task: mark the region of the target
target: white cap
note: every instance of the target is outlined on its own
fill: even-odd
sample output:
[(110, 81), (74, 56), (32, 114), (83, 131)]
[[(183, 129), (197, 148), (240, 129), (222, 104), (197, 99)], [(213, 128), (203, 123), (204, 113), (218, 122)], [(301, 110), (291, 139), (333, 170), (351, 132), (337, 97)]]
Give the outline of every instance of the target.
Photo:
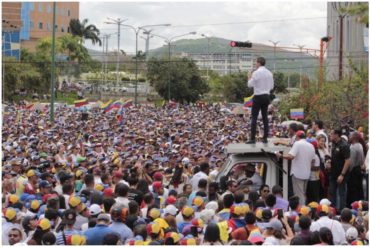
[(215, 210), (211, 209), (205, 209), (201, 211), (199, 215), (199, 218), (202, 219), (205, 224), (209, 224), (215, 214)]
[(186, 157), (182, 159), (182, 164), (185, 165), (189, 164), (190, 162), (189, 158)]
[(354, 227), (350, 227), (346, 232), (346, 238), (348, 241), (352, 241), (356, 240), (358, 236), (358, 232), (356, 228)]
[(215, 213), (218, 209), (218, 203), (216, 201), (213, 201), (209, 202), (206, 204), (205, 209), (211, 209), (215, 211)]
[(173, 216), (176, 216), (178, 211), (178, 209), (173, 205), (169, 205), (165, 207), (164, 211), (164, 215), (169, 214)]
[(91, 215), (97, 215), (101, 213), (102, 211), (101, 207), (100, 206), (96, 204), (92, 204), (89, 209), (90, 216)]
[(331, 202), (326, 198), (325, 198), (321, 200), (319, 204), (321, 205), (325, 205), (330, 206), (331, 204)]

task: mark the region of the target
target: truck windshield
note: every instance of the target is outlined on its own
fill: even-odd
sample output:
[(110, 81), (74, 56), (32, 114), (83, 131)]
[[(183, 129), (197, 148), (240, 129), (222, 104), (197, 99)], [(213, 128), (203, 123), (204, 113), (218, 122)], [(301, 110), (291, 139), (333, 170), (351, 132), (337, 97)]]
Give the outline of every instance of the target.
[(267, 167), (266, 163), (258, 162), (239, 162), (241, 163), (236, 163), (230, 171), (228, 175), (230, 179), (234, 179), (237, 183), (238, 187), (249, 192), (258, 191), (261, 185), (265, 183), (266, 177), (266, 172)]

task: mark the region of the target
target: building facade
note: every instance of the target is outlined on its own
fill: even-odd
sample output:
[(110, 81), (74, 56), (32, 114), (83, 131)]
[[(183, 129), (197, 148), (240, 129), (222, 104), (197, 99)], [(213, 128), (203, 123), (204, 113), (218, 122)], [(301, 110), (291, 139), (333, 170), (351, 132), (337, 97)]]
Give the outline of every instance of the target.
[[(11, 21), (14, 25), (18, 24), (20, 27), (19, 31), (20, 47), (34, 51), (37, 43), (40, 38), (51, 37), (52, 33), (53, 17), (53, 2), (2, 2), (3, 24), (3, 31), (4, 29), (4, 20)], [(71, 19), (79, 19), (79, 2), (56, 2), (56, 35), (57, 37), (70, 32), (69, 27), (69, 23)]]
[(200, 70), (211, 70), (221, 75), (225, 75), (231, 73), (246, 71), (251, 71), (253, 68), (255, 57), (252, 53), (246, 52), (231, 52), (229, 53), (213, 53), (209, 54), (205, 53), (182, 53), (181, 56), (190, 58), (195, 62)]
[[(343, 78), (347, 76), (351, 76), (352, 72), (350, 65), (350, 59), (355, 66), (368, 66), (368, 27), (364, 24), (358, 22), (357, 17), (346, 14), (342, 14), (343, 22), (342, 30), (343, 34), (342, 44), (343, 56), (342, 62), (343, 66)], [(326, 68), (326, 78), (329, 80), (338, 80), (339, 78), (340, 29), (340, 15), (337, 10), (342, 7), (357, 3), (345, 3), (327, 2), (327, 35), (333, 39), (328, 44)]]
[(21, 17), (21, 2), (16, 3), (12, 2), (2, 2), (2, 52), (3, 56), (9, 56), (14, 57), (19, 60), (20, 56), (20, 33), (22, 24)]

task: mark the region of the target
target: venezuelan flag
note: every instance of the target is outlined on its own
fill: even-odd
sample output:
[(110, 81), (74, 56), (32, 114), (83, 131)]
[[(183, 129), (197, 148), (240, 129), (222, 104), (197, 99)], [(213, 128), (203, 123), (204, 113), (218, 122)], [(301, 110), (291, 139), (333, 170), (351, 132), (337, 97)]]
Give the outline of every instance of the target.
[(252, 107), (253, 103), (253, 96), (255, 95), (252, 95), (252, 96), (244, 98), (244, 107)]
[(302, 108), (298, 108), (296, 109), (290, 109), (290, 118), (293, 119), (304, 119), (304, 109)]
[(83, 99), (83, 100), (74, 101), (75, 107), (80, 107), (88, 104), (87, 99)]
[(113, 102), (112, 100), (108, 100), (106, 103), (102, 103), (100, 106), (100, 108), (105, 109)]
[(121, 100), (118, 100), (108, 106), (105, 110), (105, 112), (109, 112), (114, 109), (118, 109), (122, 107), (123, 103)]
[(125, 108), (127, 108), (133, 105), (132, 102), (133, 102), (132, 99), (128, 99), (130, 100), (126, 100), (125, 103), (124, 101), (122, 107)]

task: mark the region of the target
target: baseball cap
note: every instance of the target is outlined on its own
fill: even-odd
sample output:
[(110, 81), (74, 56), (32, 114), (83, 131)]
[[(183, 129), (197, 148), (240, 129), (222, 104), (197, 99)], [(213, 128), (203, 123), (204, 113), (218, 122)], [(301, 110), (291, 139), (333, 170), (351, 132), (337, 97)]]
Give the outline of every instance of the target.
[(198, 196), (196, 196), (193, 200), (192, 204), (197, 207), (201, 207), (204, 203), (204, 199), (202, 197)]
[(312, 208), (316, 209), (319, 205), (317, 202), (313, 201), (314, 202), (311, 202), (307, 205), (311, 208)]
[(352, 241), (356, 240), (358, 236), (358, 232), (356, 228), (354, 227), (350, 227), (346, 232), (346, 238), (348, 241)]
[(173, 205), (168, 205), (164, 210), (164, 215), (169, 214), (173, 216), (176, 216), (178, 212), (178, 209)]
[(99, 215), (102, 211), (101, 207), (100, 206), (96, 204), (92, 204), (89, 209), (89, 212), (91, 216), (95, 216)]
[(299, 138), (304, 138), (305, 136), (305, 132), (301, 130), (300, 130), (296, 132), (296, 136), (301, 137)]
[(38, 210), (40, 208), (40, 204), (39, 200), (32, 200), (30, 203), (30, 208), (33, 210)]
[(238, 216), (242, 215), (244, 211), (242, 207), (243, 206), (237, 205), (235, 205), (235, 204), (231, 206), (230, 209), (230, 213), (233, 214), (237, 215)]
[(176, 197), (172, 196), (169, 196), (166, 201), (167, 206), (168, 205), (172, 205), (175, 204), (177, 200)]
[(148, 214), (153, 220), (159, 218), (161, 214), (160, 210), (156, 208), (152, 208), (149, 212), (149, 214)]
[(191, 222), (192, 225), (198, 227), (198, 228), (202, 228), (204, 227), (204, 223), (202, 219), (198, 218), (200, 219), (193, 219)]
[(162, 181), (163, 180), (163, 176), (162, 173), (158, 172), (155, 172), (153, 176), (153, 179), (156, 181)]
[(180, 237), (178, 233), (174, 232), (168, 232), (167, 234), (166, 232), (165, 239), (167, 239), (172, 238), (174, 243), (176, 244), (177, 243), (180, 241)]
[(153, 189), (158, 189), (162, 187), (162, 183), (157, 181), (153, 183)]
[(188, 206), (184, 206), (181, 212), (182, 212), (182, 213), (185, 217), (189, 217), (194, 214), (194, 209), (192, 207)]
[(50, 221), (46, 218), (42, 218), (44, 219), (40, 219), (37, 224), (37, 226), (38, 226), (43, 230), (45, 231), (46, 230), (50, 229), (51, 227)]
[(161, 228), (159, 224), (155, 222), (152, 223), (147, 225), (146, 229), (147, 229), (148, 234), (158, 234), (160, 232)]
[(107, 197), (110, 197), (114, 195), (114, 192), (112, 188), (110, 187), (108, 188), (107, 188), (103, 191), (103, 195)]
[(328, 205), (324, 204), (323, 205), (319, 205), (316, 210), (317, 210), (317, 212), (318, 214), (323, 213), (328, 214), (330, 211), (330, 209)]
[(67, 240), (67, 245), (86, 245), (86, 237), (82, 235), (75, 234), (73, 235), (68, 236), (66, 240)]
[(69, 203), (70, 207), (73, 207), (74, 208), (78, 206), (81, 202), (81, 198), (77, 196), (71, 196), (68, 203)]
[(95, 185), (95, 190), (100, 191), (100, 192), (104, 190), (104, 185), (99, 183)]
[(29, 170), (26, 174), (26, 175), (28, 178), (34, 176), (36, 176), (36, 172), (33, 170)]
[(14, 219), (17, 215), (17, 213), (16, 209), (12, 208), (7, 208), (5, 214), (5, 218), (9, 220), (10, 221)]
[(112, 175), (117, 178), (122, 178), (123, 176), (122, 172), (116, 171), (118, 172), (116, 172)]
[(278, 231), (283, 229), (283, 225), (282, 224), (279, 220), (275, 219), (273, 219), (267, 224), (266, 228), (271, 228), (275, 230), (279, 230)]
[(195, 238), (185, 238), (180, 241), (180, 245), (197, 245), (196, 240)]
[(326, 198), (325, 198), (321, 200), (319, 204), (321, 205), (325, 205), (330, 206), (331, 204), (331, 202)]
[(254, 244), (264, 242), (264, 239), (262, 235), (259, 230), (252, 230), (249, 235), (248, 240), (250, 242)]
[(11, 194), (8, 198), (8, 200), (10, 204), (14, 204), (18, 202), (19, 202), (19, 197), (17, 195), (13, 194)]
[(39, 183), (39, 187), (42, 188), (51, 188), (52, 186), (48, 181), (44, 180), (43, 180)]
[(310, 207), (304, 206), (302, 206), (299, 211), (299, 215), (300, 214), (303, 216), (307, 216), (310, 212), (311, 211)]
[(102, 221), (100, 220), (104, 221), (109, 222), (111, 221), (110, 215), (106, 214), (99, 214), (98, 218), (97, 216), (97, 221)]

